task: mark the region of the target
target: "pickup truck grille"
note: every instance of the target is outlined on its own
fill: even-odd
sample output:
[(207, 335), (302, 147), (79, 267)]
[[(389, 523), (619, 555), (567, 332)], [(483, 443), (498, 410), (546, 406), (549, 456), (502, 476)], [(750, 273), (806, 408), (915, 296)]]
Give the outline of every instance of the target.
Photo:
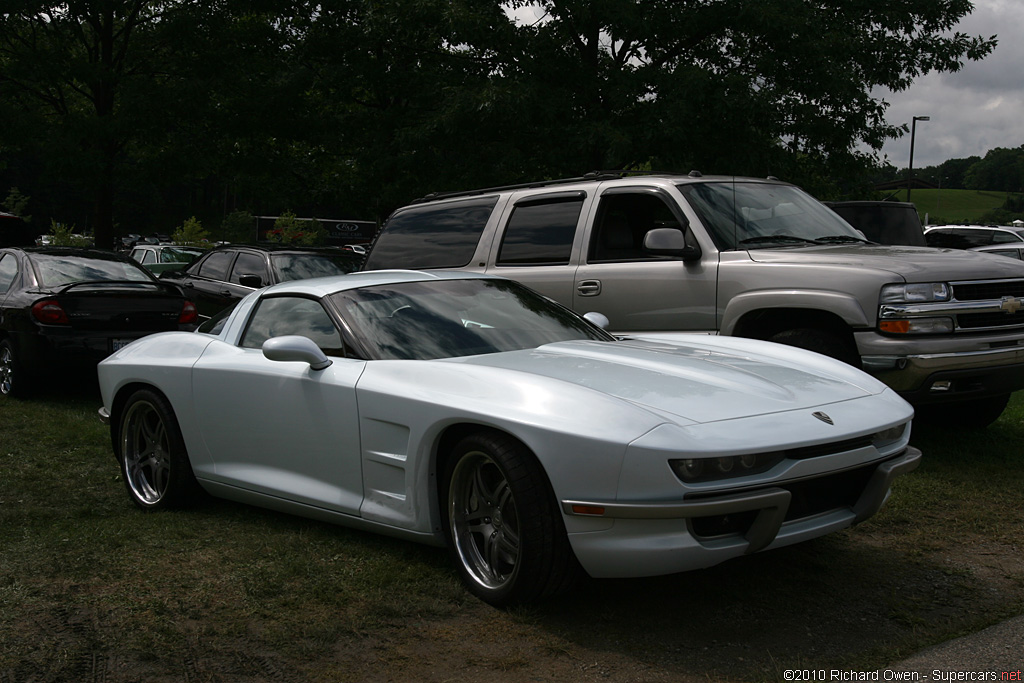
[[(973, 313), (961, 312), (956, 317), (958, 329), (975, 331), (983, 329), (1004, 329), (1024, 326), (1024, 280), (1001, 280), (982, 282), (952, 282), (953, 300), (957, 302), (991, 302), (997, 310)], [(1006, 306), (1002, 306), (1004, 299), (1009, 299)], [(1018, 306), (1023, 310), (1013, 310)]]
[(1003, 280), (991, 282), (970, 282), (952, 283), (954, 299), (961, 301), (998, 300), (1005, 296), (1024, 298), (1024, 280)]

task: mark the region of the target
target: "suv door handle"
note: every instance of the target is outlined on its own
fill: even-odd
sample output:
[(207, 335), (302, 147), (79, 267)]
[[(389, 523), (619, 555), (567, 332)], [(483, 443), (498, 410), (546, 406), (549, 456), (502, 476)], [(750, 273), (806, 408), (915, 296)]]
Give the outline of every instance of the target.
[(600, 294), (601, 290), (601, 284), (600, 280), (582, 280), (577, 283), (577, 290), (580, 296), (595, 296)]

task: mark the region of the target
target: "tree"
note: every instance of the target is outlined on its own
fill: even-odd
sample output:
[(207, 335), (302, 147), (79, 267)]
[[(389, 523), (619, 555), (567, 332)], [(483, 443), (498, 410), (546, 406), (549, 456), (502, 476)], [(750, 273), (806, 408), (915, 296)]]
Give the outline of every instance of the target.
[(531, 97), (524, 125), (536, 129), (537, 150), (562, 169), (572, 162), (566, 148), (588, 167), (634, 167), (649, 162), (656, 167), (750, 174), (841, 175), (878, 159), (855, 151), (861, 142), (877, 152), (886, 139), (900, 135), (902, 128), (884, 122), (887, 104), (872, 92), (876, 87), (905, 90), (915, 78), (930, 71), (957, 71), (965, 60), (983, 59), (994, 48), (995, 40), (948, 32), (973, 8), (966, 0), (938, 3), (897, 0), (881, 3), (780, 0), (754, 3), (743, 0), (656, 0), (635, 4), (612, 0), (515, 0), (510, 4), (518, 10), (532, 9), (543, 18), (537, 23), (519, 27), (517, 48), (511, 53), (492, 47), (502, 57), (498, 71), (511, 76)]
[(202, 226), (201, 222), (193, 216), (185, 221), (183, 224), (175, 229), (171, 236), (171, 241), (178, 245), (198, 247), (208, 246), (209, 233)]
[(984, 158), (971, 165), (965, 173), (964, 181), (966, 189), (1013, 192), (1024, 192), (1024, 146), (1012, 149), (1004, 148), (996, 148), (987, 152)]

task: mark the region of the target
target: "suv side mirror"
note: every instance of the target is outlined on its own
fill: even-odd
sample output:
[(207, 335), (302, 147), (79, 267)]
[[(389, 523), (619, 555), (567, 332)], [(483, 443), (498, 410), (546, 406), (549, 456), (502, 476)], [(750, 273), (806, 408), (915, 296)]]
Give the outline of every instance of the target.
[(675, 228), (657, 228), (648, 231), (644, 237), (643, 245), (646, 252), (656, 255), (680, 256), (685, 262), (699, 259), (703, 255), (698, 245), (689, 244), (683, 231)]

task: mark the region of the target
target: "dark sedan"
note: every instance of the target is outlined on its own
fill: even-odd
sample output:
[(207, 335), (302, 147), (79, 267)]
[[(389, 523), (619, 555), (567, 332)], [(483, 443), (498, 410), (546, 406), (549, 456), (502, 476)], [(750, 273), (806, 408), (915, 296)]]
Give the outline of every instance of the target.
[(0, 249), (0, 394), (19, 396), (31, 392), (34, 378), (47, 371), (92, 365), (132, 341), (153, 332), (194, 329), (198, 321), (197, 309), (174, 284), (159, 281), (138, 264), (123, 256), (98, 250), (52, 247)]
[(228, 245), (213, 249), (183, 270), (165, 273), (160, 278), (179, 284), (187, 296), (196, 303), (200, 316), (205, 319), (214, 315), (256, 289), (281, 282), (345, 274), (359, 270), (363, 257), (352, 252), (329, 248), (291, 247), (272, 245)]

